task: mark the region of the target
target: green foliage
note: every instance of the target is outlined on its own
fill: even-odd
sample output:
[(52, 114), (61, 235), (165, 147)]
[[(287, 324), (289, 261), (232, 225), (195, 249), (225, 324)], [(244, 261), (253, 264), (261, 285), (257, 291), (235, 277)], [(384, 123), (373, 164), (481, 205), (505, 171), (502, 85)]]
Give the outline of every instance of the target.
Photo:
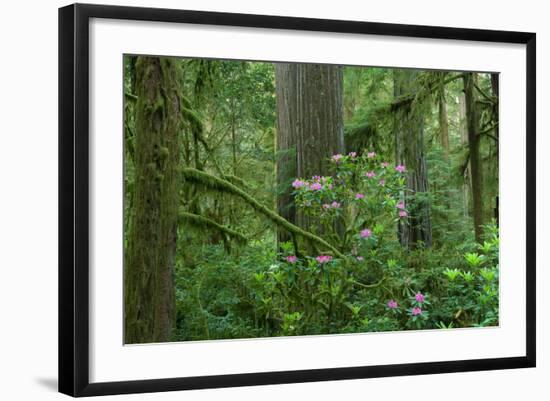
[[(180, 313), (180, 339), (305, 335), (354, 332), (483, 326), (498, 325), (498, 231), (493, 222), (485, 227), (486, 236), (483, 244), (470, 243), (467, 251), (450, 255), (447, 248), (406, 250), (394, 239), (384, 237), (385, 225), (390, 226), (406, 208), (398, 199), (403, 190), (403, 173), (377, 159), (374, 154), (366, 152), (363, 156), (351, 155), (334, 157), (335, 176), (314, 177), (310, 180), (297, 179), (294, 183), (297, 204), (310, 216), (322, 220), (325, 237), (330, 238), (346, 257), (334, 257), (326, 254), (297, 256), (293, 243), (282, 243), (278, 253), (265, 242), (254, 242), (236, 257), (223, 253), (219, 247), (202, 249), (207, 261), (179, 276), (178, 287), (189, 290), (177, 293)], [(208, 252), (217, 252), (215, 257), (208, 256)], [(380, 186), (380, 178), (385, 180), (384, 186)], [(357, 198), (357, 192), (366, 195)], [(376, 175), (364, 175), (374, 171)]]
[[(394, 69), (344, 67), (343, 105), (346, 154), (334, 156), (330, 173), (322, 177), (298, 177), (292, 182), (277, 182), (276, 158), (289, 158), (288, 168), (294, 171), (297, 157), (294, 148), (276, 155), (277, 110), (274, 71), (272, 63), (191, 59), (173, 60), (177, 68), (177, 86), (180, 90), (181, 142), (178, 173), (181, 177), (174, 275), (177, 321), (173, 339), (179, 341), (431, 329), (495, 326), (499, 324), (498, 224), (494, 221), (484, 227), (483, 242), (474, 242), (468, 162), (469, 157), (461, 108), (462, 84), (457, 73), (421, 71), (416, 75), (415, 92), (394, 96)], [(498, 194), (498, 106), (498, 98), (492, 95), (490, 74), (478, 74), (480, 117), (480, 154), (487, 200), (483, 212), (488, 222), (496, 215), (495, 199)], [(126, 248), (135, 204), (135, 188), (141, 178), (136, 174), (135, 159), (136, 106), (140, 100), (136, 93), (135, 57), (124, 57), (124, 115), (124, 230)], [(428, 185), (428, 191), (411, 193), (409, 183), (415, 166), (396, 166), (395, 118), (403, 108), (412, 108), (422, 116)], [(413, 224), (419, 206), (428, 204), (432, 230), (432, 245), (405, 249), (398, 240), (398, 225)], [(158, 167), (175, 154), (164, 145), (156, 148), (155, 159), (148, 166), (154, 179), (161, 182), (167, 173)], [(293, 201), (286, 206), (299, 210), (298, 222), (277, 214), (277, 199), (293, 185)], [(441, 146), (437, 101), (443, 97), (448, 117), (449, 150)], [(289, 233), (293, 241), (277, 243), (277, 229)]]

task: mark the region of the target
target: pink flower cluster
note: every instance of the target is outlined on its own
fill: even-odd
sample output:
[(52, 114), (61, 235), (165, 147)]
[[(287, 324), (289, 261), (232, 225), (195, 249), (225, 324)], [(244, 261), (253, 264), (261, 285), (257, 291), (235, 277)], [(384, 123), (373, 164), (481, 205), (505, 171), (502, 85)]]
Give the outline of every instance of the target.
[(330, 262), (333, 258), (332, 256), (328, 255), (321, 255), (316, 257), (316, 261), (320, 264), (322, 264)]
[(374, 171), (368, 171), (370, 172), (366, 172), (365, 175), (368, 178), (372, 178), (376, 176), (374, 175), (376, 175)]
[(387, 307), (390, 309), (397, 309), (398, 307), (398, 302), (392, 299), (387, 302)]
[(374, 152), (368, 152), (367, 154), (367, 158), (374, 158), (376, 155), (376, 153)]
[(327, 210), (331, 208), (336, 209), (337, 209), (341, 208), (341, 204), (338, 202), (334, 201), (330, 204), (323, 204), (322, 207), (325, 210)]
[(421, 293), (419, 292), (415, 294), (415, 300), (420, 303), (423, 303), (425, 300), (425, 296)]
[(406, 171), (406, 169), (404, 165), (397, 165), (395, 168), (396, 171), (400, 173), (402, 173)]
[(309, 186), (311, 190), (320, 190), (324, 187), (318, 182), (315, 182), (313, 183)]
[(411, 312), (412, 316), (416, 316), (421, 314), (422, 313), (422, 309), (419, 307), (415, 307), (413, 308), (412, 308)]
[(364, 198), (365, 196), (365, 195), (361, 193), (358, 193), (355, 195), (355, 199), (359, 200)]
[(290, 255), (285, 258), (287, 262), (292, 263), (296, 263), (297, 259), (298, 258), (294, 255)]
[(343, 156), (342, 154), (336, 154), (332, 156), (331, 160), (335, 163), (340, 163), (341, 160)]
[(307, 183), (299, 179), (295, 179), (297, 180), (293, 181), (292, 186), (296, 189), (298, 189), (307, 185)]
[(360, 231), (360, 237), (364, 239), (368, 238), (372, 236), (372, 231), (369, 229), (364, 229)]

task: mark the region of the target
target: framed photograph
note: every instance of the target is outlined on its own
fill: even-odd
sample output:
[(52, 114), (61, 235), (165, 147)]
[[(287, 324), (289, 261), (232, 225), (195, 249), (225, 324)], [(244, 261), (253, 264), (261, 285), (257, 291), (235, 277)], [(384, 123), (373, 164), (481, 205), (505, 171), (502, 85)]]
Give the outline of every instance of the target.
[(531, 33), (208, 12), (76, 4), (59, 9), (59, 391), (74, 396), (84, 396), (535, 367), (535, 33)]

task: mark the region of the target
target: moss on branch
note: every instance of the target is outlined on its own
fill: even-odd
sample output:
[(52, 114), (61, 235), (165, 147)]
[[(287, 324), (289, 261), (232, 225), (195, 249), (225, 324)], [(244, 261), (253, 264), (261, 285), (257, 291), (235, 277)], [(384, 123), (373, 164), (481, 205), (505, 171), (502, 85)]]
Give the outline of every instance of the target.
[(243, 234), (234, 230), (215, 221), (200, 215), (191, 213), (185, 211), (180, 208), (179, 215), (180, 220), (182, 220), (196, 227), (214, 229), (225, 234), (230, 237), (242, 243), (247, 243), (247, 238)]
[(346, 260), (346, 257), (335, 247), (320, 237), (297, 226), (291, 223), (258, 201), (240, 188), (228, 181), (196, 169), (190, 168), (183, 168), (182, 173), (185, 180), (199, 184), (214, 190), (229, 193), (240, 198), (244, 201), (256, 211), (262, 214), (275, 224), (291, 233), (298, 235), (305, 239), (317, 244), (331, 251), (336, 256)]

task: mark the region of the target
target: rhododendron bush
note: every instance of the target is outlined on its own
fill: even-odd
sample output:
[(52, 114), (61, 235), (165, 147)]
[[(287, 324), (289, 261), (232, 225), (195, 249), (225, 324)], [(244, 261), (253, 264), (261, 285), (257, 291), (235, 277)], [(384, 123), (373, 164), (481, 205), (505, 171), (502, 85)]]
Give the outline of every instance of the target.
[[(278, 253), (266, 252), (260, 241), (239, 258), (254, 272), (247, 276), (239, 267), (226, 267), (232, 270), (227, 276), (239, 276), (238, 283), (224, 283), (230, 287), (235, 285), (242, 290), (254, 321), (238, 318), (242, 300), (234, 300), (240, 306), (230, 318), (239, 320), (238, 328), (209, 335), (221, 338), (232, 337), (279, 335), (296, 335), (454, 327), (496, 325), (498, 321), (498, 232), (494, 224), (486, 226), (486, 240), (483, 245), (469, 244), (471, 252), (459, 253), (456, 260), (443, 253), (423, 248), (413, 251), (404, 249), (399, 242), (396, 232), (398, 222), (402, 225), (412, 224), (407, 209), (407, 200), (413, 196), (406, 189), (407, 166), (393, 164), (377, 157), (375, 152), (352, 152), (347, 155), (337, 154), (330, 159), (332, 175), (295, 178), (291, 184), (298, 212), (308, 219), (311, 232), (328, 240), (339, 251), (338, 255), (308, 241), (282, 243)], [(188, 272), (202, 281), (220, 282), (219, 269), (203, 266), (198, 271)], [(422, 258), (423, 265), (414, 268), (418, 258)]]

